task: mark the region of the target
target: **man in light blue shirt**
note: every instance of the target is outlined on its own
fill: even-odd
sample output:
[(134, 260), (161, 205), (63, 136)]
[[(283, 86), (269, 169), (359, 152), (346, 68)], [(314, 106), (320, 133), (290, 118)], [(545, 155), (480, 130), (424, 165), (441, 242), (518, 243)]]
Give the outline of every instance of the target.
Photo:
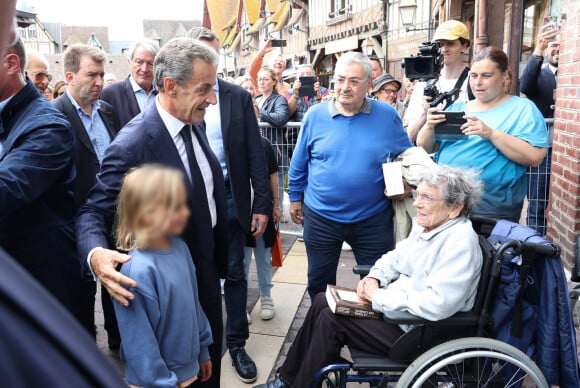
[(149, 39), (143, 39), (133, 43), (127, 53), (130, 71), (130, 76), (122, 81), (114, 83), (103, 90), (100, 98), (113, 106), (118, 117), (118, 126), (120, 129), (141, 112), (143, 112), (148, 104), (155, 99), (157, 92), (153, 84), (154, 79), (153, 70), (153, 64), (159, 49), (157, 42)]
[[(84, 44), (76, 44), (68, 47), (63, 56), (63, 66), (68, 87), (66, 92), (56, 100), (52, 101), (53, 106), (62, 112), (70, 123), (75, 134), (76, 143), (75, 164), (77, 174), (74, 181), (74, 192), (75, 206), (77, 210), (84, 204), (90, 190), (94, 186), (105, 150), (118, 131), (117, 119), (112, 107), (107, 103), (98, 99), (103, 87), (104, 65), (107, 57), (100, 49)], [(82, 321), (89, 332), (95, 337), (94, 312), (96, 285), (95, 280), (86, 278), (84, 284), (82, 307)], [(115, 349), (118, 342), (118, 332), (116, 328), (116, 321), (111, 321), (110, 314), (105, 313), (105, 326), (109, 334), (109, 341), (111, 348)]]

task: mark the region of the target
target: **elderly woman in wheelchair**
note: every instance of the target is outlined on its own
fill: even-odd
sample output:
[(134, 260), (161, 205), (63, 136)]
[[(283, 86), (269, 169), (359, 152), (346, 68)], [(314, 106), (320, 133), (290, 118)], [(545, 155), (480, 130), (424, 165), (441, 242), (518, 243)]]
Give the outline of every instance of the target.
[[(432, 321), (438, 321), (449, 317), (458, 312), (470, 310), (473, 306), (481, 273), (482, 255), (478, 237), (467, 216), (482, 195), (482, 185), (475, 172), (446, 166), (436, 166), (422, 178), (413, 194), (417, 211), (416, 222), (408, 238), (400, 242), (395, 249), (381, 257), (357, 286), (357, 292), (360, 297), (372, 302), (372, 308), (387, 317), (398, 312), (408, 312), (418, 317)], [(323, 366), (340, 361), (340, 349), (346, 345), (372, 353), (388, 355), (395, 342), (413, 326), (399, 325), (380, 320), (357, 318), (336, 315), (329, 309), (324, 294), (318, 294), (288, 354), (275, 379), (258, 387), (269, 388), (308, 388), (313, 377)]]

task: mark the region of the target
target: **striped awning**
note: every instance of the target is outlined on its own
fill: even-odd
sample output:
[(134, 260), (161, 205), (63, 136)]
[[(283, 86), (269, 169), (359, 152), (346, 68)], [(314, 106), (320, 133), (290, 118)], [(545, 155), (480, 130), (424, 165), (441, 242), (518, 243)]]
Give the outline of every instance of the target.
[(233, 52), (239, 44), (241, 39), (241, 34), (237, 34), (234, 39), (226, 50), (226, 53), (229, 54)]
[(232, 44), (237, 34), (239, 37), (238, 30), (239, 32), (239, 27), (236, 25), (234, 25), (229, 31), (227, 35), (222, 44), (223, 47), (227, 47)]
[[(270, 32), (276, 31), (280, 31), (284, 26), (290, 12), (290, 4), (287, 0), (287, 2), (281, 3), (281, 8), (274, 14), (272, 19), (269, 23), (276, 23), (276, 24), (273, 29), (270, 30)], [(265, 23), (268, 24), (268, 21)]]
[(300, 8), (301, 9), (293, 9), (292, 11), (292, 15), (290, 19), (285, 28), (288, 29), (292, 29), (293, 26), (298, 23), (304, 12), (304, 9)]
[(255, 23), (246, 31), (246, 35), (251, 34), (253, 34), (259, 31), (260, 28), (264, 25), (265, 19), (266, 18), (258, 18)]

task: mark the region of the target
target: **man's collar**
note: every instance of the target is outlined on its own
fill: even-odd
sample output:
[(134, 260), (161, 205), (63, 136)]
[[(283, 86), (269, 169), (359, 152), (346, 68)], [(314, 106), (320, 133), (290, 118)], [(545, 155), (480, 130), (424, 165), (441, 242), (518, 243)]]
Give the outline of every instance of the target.
[(147, 95), (151, 94), (152, 93), (156, 93), (156, 89), (153, 84), (151, 87), (151, 90), (149, 94), (138, 84), (132, 76), (131, 74), (129, 77), (129, 80), (131, 84), (133, 92), (136, 93), (140, 91), (142, 91)]
[(173, 140), (178, 134), (179, 136), (182, 129), (186, 124), (180, 120), (173, 116), (163, 107), (159, 101), (159, 95), (155, 100), (156, 107), (160, 116), (168, 131)]
[[(370, 114), (371, 112), (371, 105), (372, 107), (371, 100), (367, 97), (365, 97), (365, 99), (358, 113)], [(336, 98), (333, 98), (328, 105), (328, 110), (331, 117), (333, 118), (339, 115), (342, 115), (335, 106)]]
[[(83, 110), (74, 98), (69, 92), (70, 91), (66, 90), (65, 93), (74, 107), (76, 111), (80, 111), (79, 110), (88, 115), (88, 113)], [(96, 100), (96, 101), (92, 103), (92, 111), (98, 110), (100, 107), (100, 100)]]

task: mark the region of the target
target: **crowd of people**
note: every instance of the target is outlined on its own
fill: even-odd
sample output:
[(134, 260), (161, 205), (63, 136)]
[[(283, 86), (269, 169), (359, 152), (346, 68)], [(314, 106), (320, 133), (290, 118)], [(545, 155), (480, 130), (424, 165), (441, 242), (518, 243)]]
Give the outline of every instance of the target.
[[(446, 120), (441, 107), (429, 107), (423, 96), (424, 82), (398, 80), (383, 71), (381, 61), (358, 52), (342, 53), (336, 64), (332, 91), (321, 85), (311, 64), (299, 65), (292, 85), (283, 79), (286, 61), (274, 52), (269, 39), (254, 58), (248, 75), (231, 82), (217, 78), (219, 39), (212, 31), (199, 26), (159, 47), (153, 40), (137, 40), (128, 51), (129, 76), (119, 81), (105, 72), (106, 56), (101, 50), (85, 44), (71, 44), (62, 55), (65, 79), (52, 85), (48, 62), (41, 54), (26, 50), (13, 30), (2, 31), (0, 83), (0, 246), (95, 338), (95, 296), (99, 280), (109, 348), (120, 352), (129, 386), (219, 387), (223, 339), (240, 381), (254, 383), (259, 371), (245, 348), (250, 322), (247, 312), (248, 270), (253, 251), (259, 278), (261, 319), (273, 319), (271, 248), (275, 238), (275, 223), (282, 221), (283, 186), (287, 179), (291, 221), (303, 225), (308, 261), (308, 291), (313, 304), (283, 366), (265, 388), (304, 387), (318, 368), (337, 359), (344, 343), (381, 353), (388, 350), (405, 329), (382, 322), (334, 316), (320, 293), (335, 282), (342, 242), (351, 244), (357, 263), (375, 265), (368, 276), (359, 282), (357, 293), (379, 312), (407, 311), (435, 321), (472, 308), (481, 262), (477, 239), (467, 215), (476, 214), (518, 221), (525, 195), (535, 202), (534, 217), (543, 217), (541, 198), (532, 198), (527, 189), (527, 168), (549, 162), (549, 140), (544, 118), (554, 113), (536, 108), (552, 102), (539, 82), (551, 82), (557, 68), (556, 32), (542, 28), (535, 51), (522, 76), (522, 88), (531, 100), (507, 94), (508, 58), (500, 48), (488, 47), (475, 54), (469, 69), (461, 61), (470, 44), (466, 26), (454, 20), (440, 25), (433, 38), (441, 45), (444, 65), (436, 87), (442, 92), (459, 86), (461, 93), (445, 111), (463, 113), (462, 139), (439, 139), (434, 128)], [(399, 159), (404, 166), (402, 194), (386, 196), (382, 165)], [(94, 361), (108, 387), (124, 384), (107, 362)], [(405, 227), (397, 226), (395, 210), (400, 201), (413, 204), (402, 209), (410, 220)], [(220, 279), (224, 279), (225, 329), (223, 325)], [(301, 122), (300, 131), (286, 128), (288, 120)], [(544, 51), (548, 52), (548, 73), (541, 67)], [(65, 322), (59, 330), (70, 327), (76, 337), (75, 323)], [(2, 306), (0, 313), (3, 322), (11, 316)], [(79, 379), (91, 375), (78, 365)], [(10, 1), (2, 0), (3, 10), (14, 8)], [(270, 131), (261, 131), (259, 122), (268, 123)], [(271, 65), (262, 66), (267, 54)]]

